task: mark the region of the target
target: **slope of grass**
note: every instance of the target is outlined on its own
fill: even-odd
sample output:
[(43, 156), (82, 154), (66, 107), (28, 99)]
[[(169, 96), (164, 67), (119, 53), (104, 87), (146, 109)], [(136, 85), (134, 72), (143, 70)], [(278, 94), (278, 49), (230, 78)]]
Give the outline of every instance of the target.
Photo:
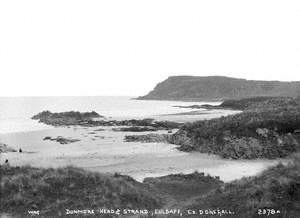
[[(193, 199), (206, 194), (224, 184), (218, 177), (214, 177), (200, 173), (196, 171), (196, 172), (189, 174), (173, 174), (165, 176), (152, 178), (146, 178), (143, 183), (149, 184), (161, 197), (164, 201), (163, 209), (179, 209), (184, 207), (184, 205), (189, 205), (193, 200)], [(161, 217), (166, 217), (166, 215), (165, 215)]]
[[(187, 175), (177, 174), (154, 178), (148, 178), (142, 183), (137, 182), (130, 177), (119, 175), (106, 175), (87, 171), (71, 167), (56, 169), (40, 169), (29, 167), (17, 167), (1, 166), (0, 170), (1, 176), (0, 197), (0, 213), (6, 213), (16, 217), (31, 217), (27, 214), (27, 210), (40, 210), (40, 217), (83, 217), (65, 215), (65, 209), (85, 209), (116, 208), (146, 209), (151, 210), (159, 208), (166, 209), (181, 208), (184, 213), (183, 217), (188, 217), (186, 210), (212, 210), (223, 209), (232, 211), (236, 215), (227, 215), (223, 217), (245, 218), (266, 217), (258, 214), (259, 209), (273, 209), (280, 212), (271, 217), (280, 218), (295, 218), (300, 216), (300, 153), (287, 165), (280, 164), (265, 171), (261, 175), (241, 179), (225, 184), (216, 177), (206, 176), (202, 173), (195, 172)], [(117, 217), (119, 216), (103, 215), (99, 217)], [(216, 215), (211, 216), (207, 215), (204, 217), (216, 217)]]
[(78, 168), (69, 167), (56, 169), (40, 169), (27, 166), (20, 167), (0, 166), (1, 181), (0, 192), (0, 211), (11, 214), (20, 215), (23, 217), (27, 216), (27, 210), (39, 210), (42, 216), (56, 217), (65, 214), (65, 209), (87, 209), (110, 208), (130, 208), (134, 209), (139, 208), (159, 208), (161, 203), (158, 197), (152, 193), (148, 186), (138, 182), (127, 176), (113, 175), (108, 175), (85, 171)]
[(299, 99), (283, 98), (272, 98), (265, 101), (259, 101), (259, 103), (251, 103), (248, 109), (240, 114), (209, 120), (200, 121), (184, 125), (180, 130), (171, 137), (172, 143), (181, 145), (181, 150), (190, 151), (192, 150), (217, 154), (223, 157), (236, 159), (243, 158), (247, 159), (262, 158), (273, 158), (284, 157), (296, 151), (299, 147), (299, 141), (295, 134), (295, 130), (300, 129), (300, 103)]
[(297, 99), (289, 97), (275, 97), (260, 96), (256, 97), (238, 99), (232, 99), (226, 100), (220, 105), (217, 107), (224, 108), (229, 108), (237, 110), (264, 110), (267, 108), (271, 108), (275, 107), (276, 108), (281, 107), (285, 107), (289, 105), (294, 106), (298, 105), (299, 103)]
[[(285, 165), (280, 164), (265, 171), (260, 175), (253, 177), (244, 178), (225, 185), (206, 195), (202, 196), (195, 200), (195, 202), (185, 207), (187, 208), (200, 209), (208, 209), (212, 208), (217, 209), (226, 209), (235, 212), (235, 215), (227, 216), (225, 217), (240, 217), (245, 218), (268, 217), (267, 214), (263, 215), (259, 215), (260, 209), (273, 209), (277, 212), (269, 217), (284, 218), (293, 218), (300, 217), (300, 154), (298, 153), (292, 162), (285, 166)], [(205, 216), (208, 217), (216, 217), (214, 216)]]

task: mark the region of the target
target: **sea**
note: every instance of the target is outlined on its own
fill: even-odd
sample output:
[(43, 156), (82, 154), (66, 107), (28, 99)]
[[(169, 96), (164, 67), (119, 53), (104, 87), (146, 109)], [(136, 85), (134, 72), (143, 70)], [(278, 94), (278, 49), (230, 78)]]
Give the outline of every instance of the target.
[(0, 97), (0, 133), (20, 132), (46, 129), (51, 127), (48, 126), (31, 119), (32, 116), (42, 111), (47, 110), (53, 112), (76, 111), (84, 112), (95, 111), (101, 115), (112, 119), (153, 118), (170, 114), (182, 113), (192, 111), (194, 109), (174, 107), (175, 106), (180, 106), (208, 104), (216, 105), (221, 103), (219, 102), (191, 102), (169, 101), (143, 100), (135, 100), (134, 97), (128, 96), (107, 96), (91, 97), (85, 96), (87, 97)]

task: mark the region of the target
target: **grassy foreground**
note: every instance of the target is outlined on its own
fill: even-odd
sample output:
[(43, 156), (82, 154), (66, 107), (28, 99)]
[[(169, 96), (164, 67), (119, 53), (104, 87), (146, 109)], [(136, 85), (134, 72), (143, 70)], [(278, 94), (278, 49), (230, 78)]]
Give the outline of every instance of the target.
[[(236, 213), (233, 215), (227, 215), (224, 217), (237, 218), (235, 217), (244, 218), (273, 217), (276, 218), (295, 218), (300, 217), (300, 155), (299, 153), (294, 156), (293, 161), (287, 165), (280, 164), (265, 171), (261, 175), (254, 177), (249, 177), (234, 181), (218, 188), (206, 195), (201, 196), (192, 203), (186, 206), (186, 208), (192, 208), (196, 210), (201, 209), (217, 208), (231, 210)], [(204, 217), (217, 217), (214, 215), (208, 215)]]
[[(154, 178), (148, 178), (142, 183), (137, 182), (130, 177), (119, 175), (106, 175), (71, 167), (56, 169), (40, 169), (29, 167), (13, 167), (5, 166), (0, 168), (1, 178), (0, 197), (0, 212), (9, 214), (13, 217), (31, 217), (27, 210), (40, 210), (40, 217), (87, 217), (83, 215), (74, 216), (65, 214), (66, 209), (79, 209), (120, 208), (153, 210), (154, 209), (180, 209), (183, 213), (182, 217), (202, 217), (196, 215), (189, 215), (187, 211), (217, 211), (225, 210), (234, 212), (234, 214), (223, 214), (222, 217), (239, 218), (269, 217), (263, 213), (273, 209), (276, 213), (270, 217), (279, 218), (293, 218), (300, 217), (300, 153), (286, 165), (280, 164), (265, 171), (260, 175), (241, 179), (228, 183), (224, 183), (217, 178), (197, 172), (187, 175), (177, 174)], [(89, 217), (154, 217), (136, 215), (102, 215), (87, 216)], [(176, 217), (176, 215), (160, 215), (155, 217)], [(215, 217), (220, 215), (207, 214), (203, 217)]]
[[(70, 167), (55, 169), (40, 169), (27, 166), (20, 167), (0, 166), (1, 181), (0, 192), (0, 212), (4, 212), (16, 216), (25, 217), (29, 216), (27, 210), (39, 210), (42, 217), (51, 217), (64, 216), (66, 209), (81, 209), (116, 208), (143, 208), (147, 209), (158, 208), (161, 206), (160, 198), (151, 192), (148, 186), (138, 182), (127, 176), (122, 176), (117, 174), (113, 175), (107, 175), (93, 172), (89, 172), (78, 168)], [(73, 217), (68, 215), (67, 217)]]

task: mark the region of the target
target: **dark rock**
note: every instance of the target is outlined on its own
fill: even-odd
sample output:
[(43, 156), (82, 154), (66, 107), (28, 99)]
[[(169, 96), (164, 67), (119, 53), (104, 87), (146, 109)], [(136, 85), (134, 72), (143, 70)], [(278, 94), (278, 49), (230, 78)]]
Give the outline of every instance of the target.
[(127, 142), (137, 142), (150, 143), (157, 142), (155, 143), (164, 142), (168, 142), (170, 136), (167, 134), (148, 134), (144, 135), (126, 135), (124, 140)]
[(84, 112), (84, 113), (72, 111), (66, 112), (57, 113), (53, 113), (49, 111), (44, 111), (34, 116), (31, 118), (43, 123), (50, 125), (57, 126), (61, 126), (80, 125), (84, 125), (96, 118), (102, 118), (104, 117), (100, 115), (94, 111), (90, 112)]
[(165, 128), (160, 128), (150, 127), (152, 126), (148, 127), (132, 126), (133, 127), (128, 127), (114, 128), (111, 130), (115, 131), (130, 132), (138, 132), (153, 131), (157, 131)]
[[(119, 120), (104, 120), (94, 119), (103, 117), (95, 112), (79, 113), (81, 112), (72, 112), (52, 113), (49, 111), (44, 111), (32, 117), (32, 119), (36, 119), (45, 124), (55, 126), (72, 126), (76, 125), (87, 127), (110, 126), (127, 126), (136, 127), (138, 126), (142, 128), (132, 128), (137, 131), (147, 127), (149, 130), (146, 131), (162, 130), (166, 130), (178, 128), (183, 125), (181, 123), (166, 121), (157, 121), (153, 119), (143, 119), (139, 120), (135, 119), (117, 121)], [(98, 129), (97, 131), (102, 131), (102, 129)], [(125, 132), (128, 129), (124, 129)]]
[(61, 144), (68, 144), (73, 143), (81, 140), (77, 139), (65, 138), (61, 136), (59, 136), (55, 138), (53, 138), (48, 136), (46, 137), (42, 140), (46, 140), (55, 141)]
[(46, 138), (45, 136), (43, 140), (49, 140), (53, 139), (49, 136), (46, 136)]

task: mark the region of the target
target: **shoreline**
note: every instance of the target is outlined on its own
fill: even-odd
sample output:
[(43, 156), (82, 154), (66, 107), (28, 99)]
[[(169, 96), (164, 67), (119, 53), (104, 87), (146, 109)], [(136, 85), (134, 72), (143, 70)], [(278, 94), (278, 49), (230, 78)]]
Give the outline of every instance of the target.
[[(131, 176), (138, 181), (142, 181), (145, 177), (152, 177), (163, 176), (176, 173), (182, 173), (186, 174), (196, 171), (207, 173), (215, 176), (219, 176), (225, 182), (241, 178), (245, 176), (252, 176), (279, 162), (279, 160), (227, 160), (211, 154), (203, 154), (196, 152), (187, 153), (178, 150), (175, 145), (164, 143), (150, 143), (128, 142), (123, 141), (124, 136), (132, 133), (122, 132), (113, 132), (110, 127), (106, 127), (104, 131), (94, 132), (96, 128), (90, 127), (71, 127), (69, 128), (57, 127), (52, 129), (33, 131), (29, 132), (9, 133), (1, 135), (2, 142), (17, 150), (21, 147), (24, 152), (4, 153), (1, 154), (1, 163), (7, 158), (11, 165), (30, 165), (34, 167), (62, 167), (71, 165), (93, 171), (108, 173), (119, 173)], [(64, 145), (51, 141), (44, 141), (43, 138), (47, 136), (55, 137), (60, 136), (80, 139), (80, 141)], [(158, 133), (167, 133), (164, 131), (158, 131)], [(137, 133), (133, 134), (145, 134), (145, 132)]]
[[(142, 135), (152, 133), (152, 131), (144, 131), (138, 132), (129, 130), (123, 131), (114, 131), (115, 127), (123, 127), (119, 125), (135, 126), (144, 125), (152, 126), (157, 124), (155, 134), (169, 134), (171, 129), (178, 127), (178, 123), (174, 126), (173, 122), (181, 119), (182, 123), (191, 122), (199, 120), (207, 120), (238, 113), (242, 111), (228, 110), (201, 110), (190, 110), (187, 112), (168, 114), (161, 114), (154, 117), (155, 121), (149, 121), (149, 119), (139, 120), (125, 120), (121, 121), (113, 120), (94, 120), (89, 118), (98, 117), (105, 118), (95, 111), (82, 113), (75, 111), (71, 111), (60, 113), (52, 113), (49, 111), (43, 111), (33, 117), (33, 119), (38, 119), (43, 123), (54, 125), (46, 129), (12, 133), (0, 134), (2, 142), (10, 146), (16, 150), (22, 149), (23, 153), (6, 154), (0, 155), (15, 165), (23, 165), (29, 164), (36, 167), (58, 167), (71, 165), (90, 170), (101, 172), (120, 173), (126, 175), (132, 176), (136, 179), (141, 180), (146, 177), (161, 176), (176, 173), (190, 173), (197, 170), (201, 172), (208, 173), (221, 178), (225, 181), (230, 181), (241, 178), (244, 176), (252, 176), (258, 174), (268, 167), (276, 163), (280, 162), (280, 159), (269, 160), (265, 159), (247, 160), (242, 159), (236, 160), (224, 159), (218, 156), (206, 153), (194, 152), (183, 152), (178, 149), (180, 146), (163, 142), (153, 142), (149, 143), (137, 142), (124, 142), (125, 136), (130, 135)], [(162, 122), (160, 120), (168, 121), (168, 126)], [(101, 127), (101, 131), (96, 130)], [(159, 129), (162, 125), (163, 129)]]

